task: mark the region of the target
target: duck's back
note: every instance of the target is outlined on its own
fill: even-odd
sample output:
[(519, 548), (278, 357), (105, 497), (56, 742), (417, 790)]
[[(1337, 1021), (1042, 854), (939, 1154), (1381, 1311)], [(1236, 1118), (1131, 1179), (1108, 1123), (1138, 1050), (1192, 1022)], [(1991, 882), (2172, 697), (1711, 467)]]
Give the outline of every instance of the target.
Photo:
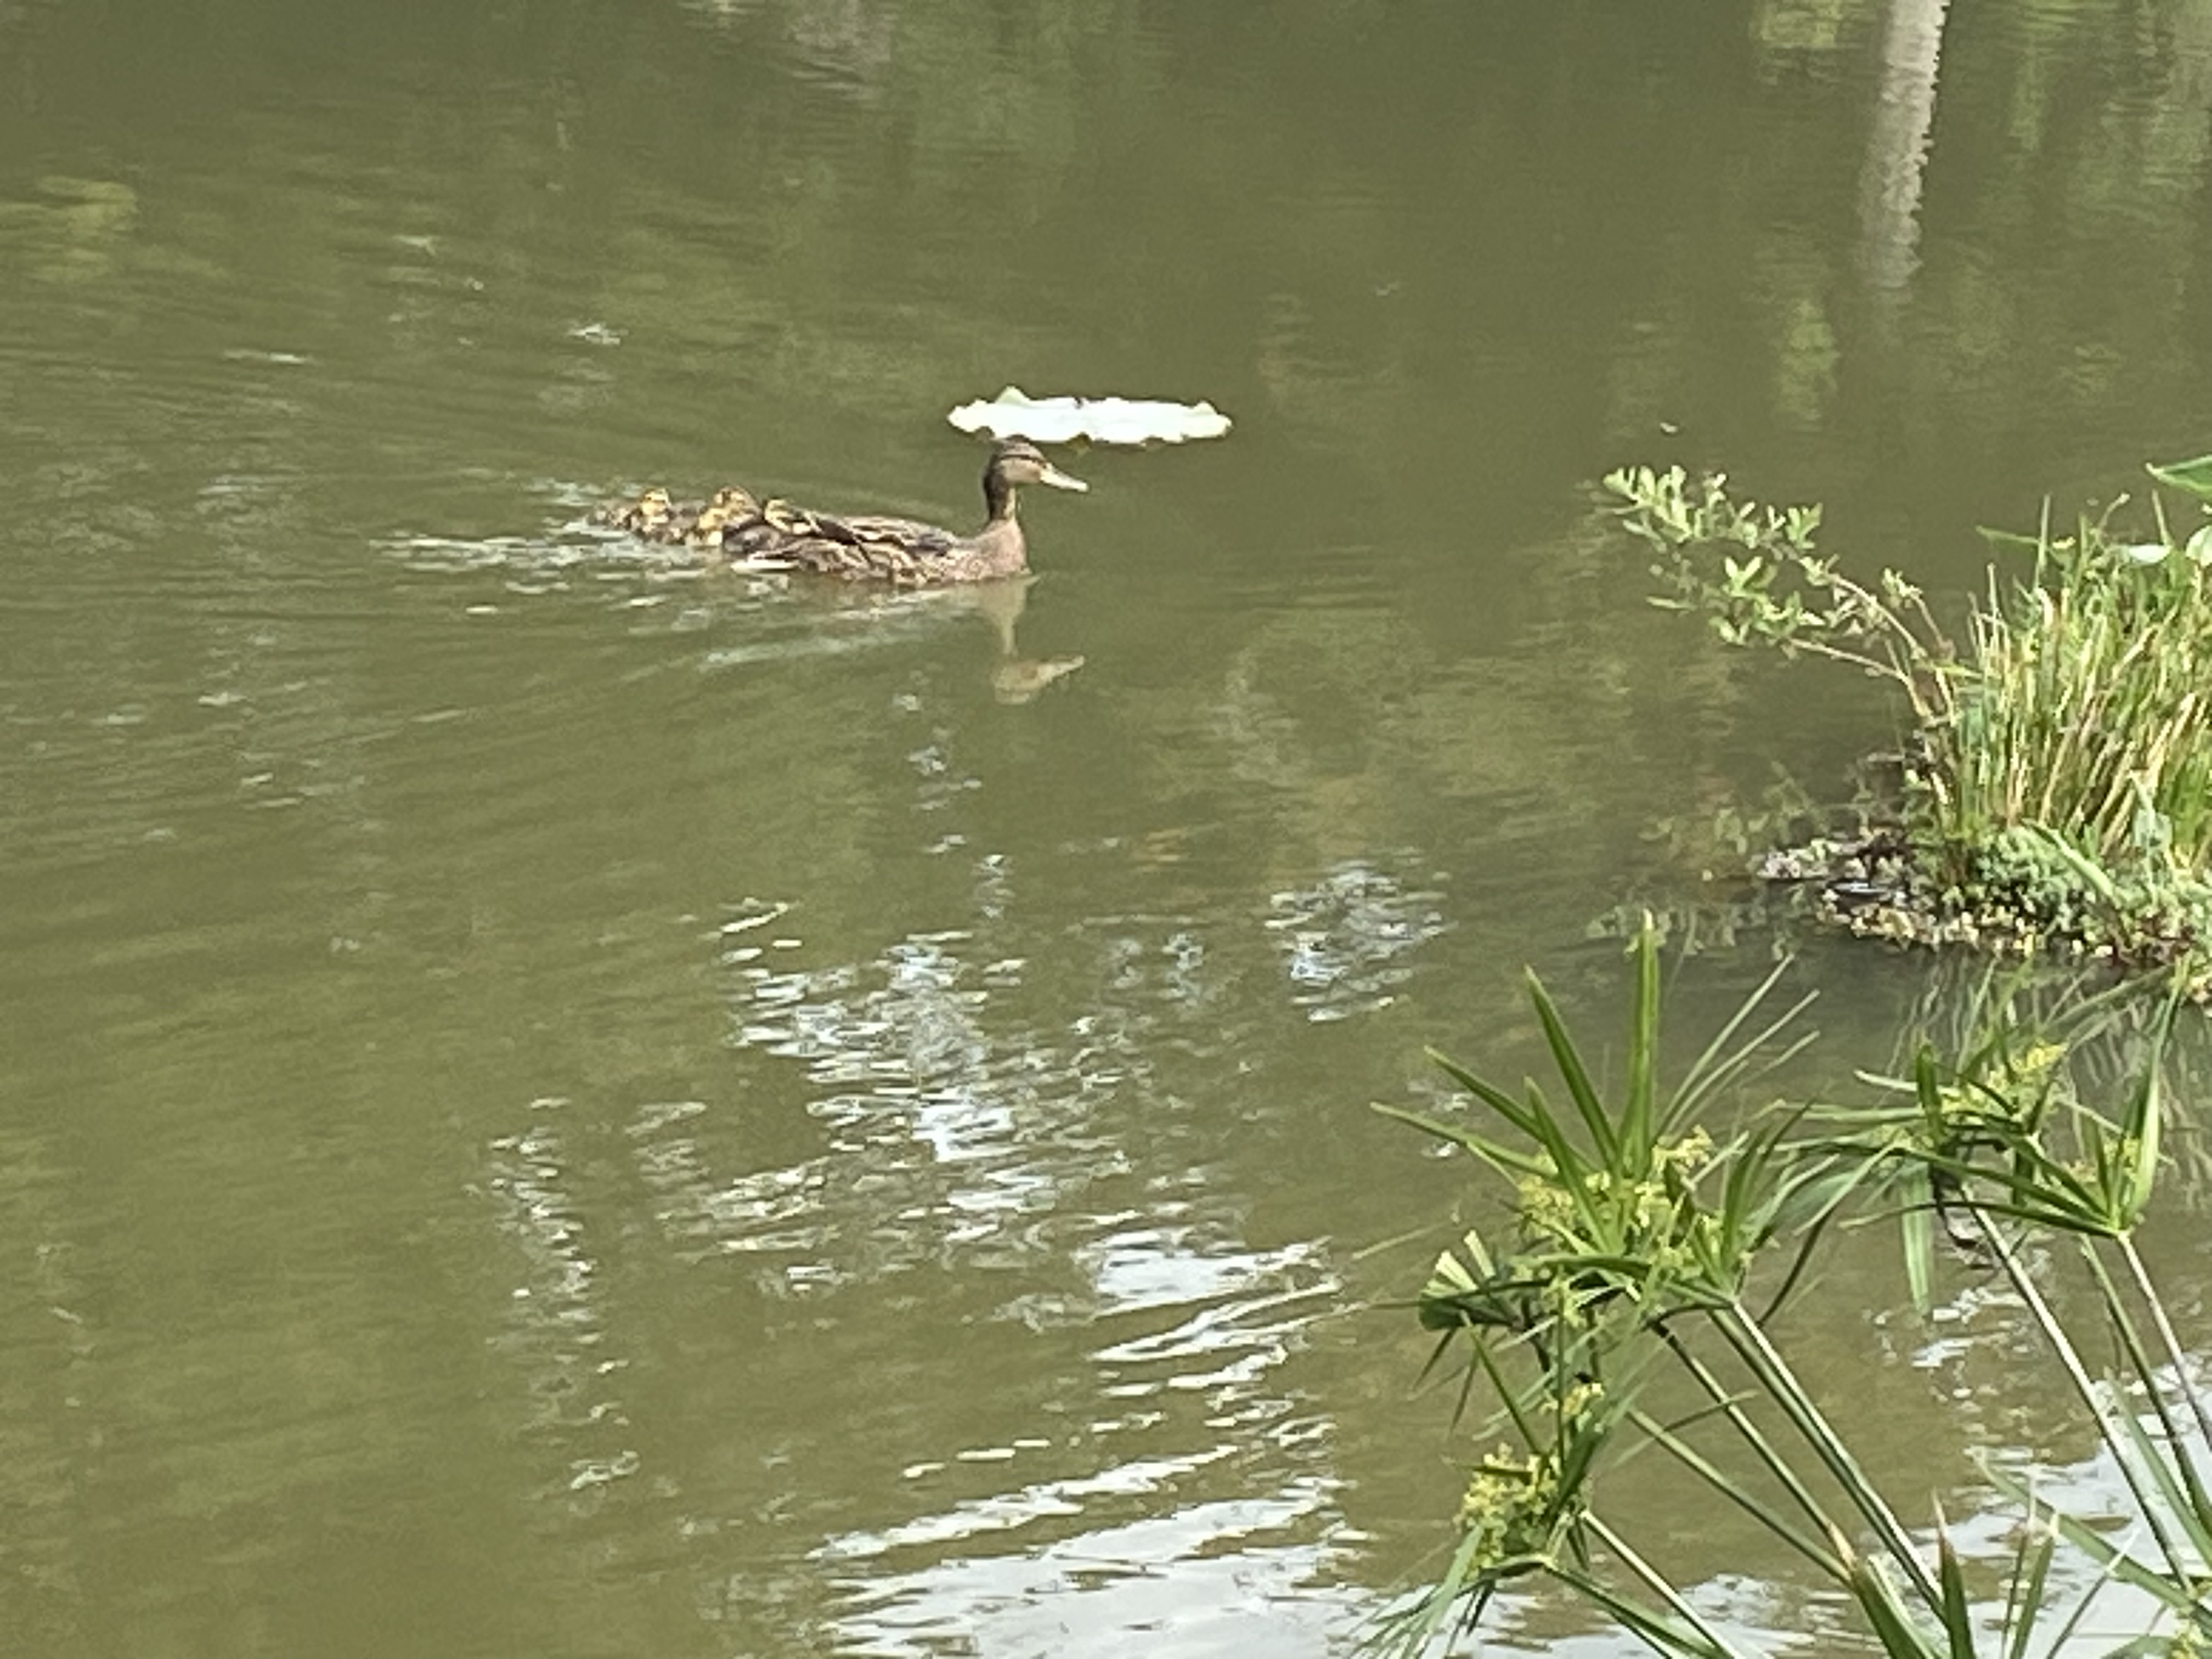
[(821, 572), (852, 579), (920, 584), (975, 579), (966, 567), (973, 553), (968, 544), (947, 530), (917, 520), (873, 515), (836, 515), (809, 511), (788, 525), (772, 548), (775, 556)]

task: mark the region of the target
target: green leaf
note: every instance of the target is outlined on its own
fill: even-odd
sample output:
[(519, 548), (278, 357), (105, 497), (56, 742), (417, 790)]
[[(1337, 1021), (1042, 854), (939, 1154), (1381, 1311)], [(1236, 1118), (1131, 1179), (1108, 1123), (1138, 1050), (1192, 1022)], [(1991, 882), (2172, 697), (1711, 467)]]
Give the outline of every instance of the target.
[(2028, 1645), (2046, 1604), (2048, 1573), (2056, 1550), (2057, 1534), (2037, 1522), (2035, 1508), (2031, 1503), (2008, 1587), (2003, 1627), (2006, 1638), (2005, 1659), (2026, 1659)]
[(1381, 1115), (1405, 1123), (1474, 1156), (1508, 1176), (1534, 1176), (1549, 1178), (1554, 1171), (1546, 1160), (1515, 1150), (1457, 1125), (1387, 1103), (1370, 1103), (1370, 1109)]
[[(1553, 1164), (1553, 1176), (1562, 1183), (1578, 1187), (1589, 1164), (1565, 1134), (1541, 1096), (1532, 1089), (1530, 1102), (1520, 1103), (1431, 1048), (1428, 1056), (1458, 1085), (1499, 1113), (1510, 1124), (1538, 1142)], [(1528, 1173), (1544, 1174), (1539, 1168)]]
[[(2106, 1576), (2128, 1585), (2202, 1624), (2204, 1605), (2198, 1589), (2124, 1553), (2104, 1532), (2063, 1511), (2042, 1508), (2049, 1525), (2070, 1545), (2089, 1555)], [(1977, 1456), (1984, 1477), (2002, 1493), (2028, 1505), (2037, 1502), (2030, 1488), (2018, 1478), (1987, 1456)]]
[(1690, 1659), (1745, 1659), (1743, 1655), (1708, 1626), (1693, 1626), (1681, 1620), (1668, 1618), (1631, 1599), (1598, 1578), (1559, 1564), (1552, 1565), (1552, 1575), (1612, 1616), (1658, 1653), (1688, 1656)]
[(2131, 1228), (2145, 1212), (2152, 1195), (2160, 1158), (2163, 1113), (2160, 1083), (2163, 1049), (2175, 1007), (2171, 998), (2152, 1036), (2149, 1053), (2142, 1063), (2129, 1098), (2124, 1121), (2123, 1155), (2127, 1162), (2119, 1197), (2122, 1229)]
[(1937, 1522), (1939, 1583), (1942, 1592), (1941, 1615), (1949, 1650), (1949, 1659), (1974, 1659), (1974, 1634), (1972, 1603), (1964, 1580), (1964, 1575), (1948, 1529), (1939, 1511)]
[(1839, 1532), (1832, 1534), (1832, 1543), (1848, 1566), (1847, 1583), (1889, 1659), (1947, 1659), (1946, 1654), (1934, 1646), (1912, 1622), (1909, 1608), (1878, 1559), (1859, 1557)]
[(1627, 1090), (1621, 1116), (1619, 1141), (1621, 1152), (1633, 1163), (1638, 1176), (1649, 1170), (1656, 1130), (1655, 1117), (1656, 1075), (1660, 1006), (1660, 980), (1655, 927), (1647, 913), (1632, 950), (1636, 978), (1629, 1037)]
[(1620, 1149), (1617, 1137), (1602, 1102), (1556, 1007), (1537, 976), (1532, 971), (1526, 976), (1530, 999), (1541, 1024), (1557, 1068), (1590, 1136), (1599, 1164), (1609, 1171), (1620, 1170)]
[(2187, 460), (2165, 464), (2148, 464), (2147, 470), (2158, 481), (2206, 501), (2212, 501), (2212, 453)]
[(1908, 1205), (1900, 1217), (1905, 1269), (1909, 1291), (1915, 1310), (1925, 1316), (1932, 1306), (1934, 1198), (1924, 1170), (1908, 1182)]

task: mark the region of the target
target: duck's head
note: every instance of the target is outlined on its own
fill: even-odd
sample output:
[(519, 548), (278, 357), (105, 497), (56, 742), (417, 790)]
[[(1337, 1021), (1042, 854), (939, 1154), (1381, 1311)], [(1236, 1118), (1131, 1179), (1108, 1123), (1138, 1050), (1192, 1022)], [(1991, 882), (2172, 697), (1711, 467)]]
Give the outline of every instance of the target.
[(1012, 518), (1015, 489), (1035, 483), (1079, 492), (1088, 491), (1087, 483), (1066, 473), (1051, 464), (1036, 445), (1026, 439), (1001, 440), (995, 444), (983, 476), (983, 488), (990, 519), (994, 521)]
[(1036, 483), (1079, 492), (1088, 491), (1089, 484), (1059, 470), (1030, 440), (1016, 438), (1000, 441), (995, 445), (987, 469), (987, 477), (1002, 479), (1006, 484), (1018, 486)]
[(1048, 685), (1083, 667), (1086, 659), (1081, 654), (1042, 659), (1006, 659), (997, 665), (993, 672), (992, 684), (994, 697), (1002, 703), (1017, 704), (1030, 702)]
[(745, 489), (735, 486), (726, 486), (717, 490), (709, 503), (711, 508), (720, 510), (733, 520), (749, 519), (759, 515), (759, 504)]
[(671, 516), (673, 508), (671, 499), (665, 489), (657, 487), (647, 489), (640, 496), (635, 507), (638, 516), (647, 522), (656, 523)]

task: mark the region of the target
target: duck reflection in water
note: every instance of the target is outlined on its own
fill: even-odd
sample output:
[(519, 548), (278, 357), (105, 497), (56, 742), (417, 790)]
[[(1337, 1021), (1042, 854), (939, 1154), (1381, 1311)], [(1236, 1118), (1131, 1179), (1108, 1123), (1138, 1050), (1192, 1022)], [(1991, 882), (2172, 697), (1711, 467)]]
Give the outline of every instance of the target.
[(1081, 653), (1030, 659), (1021, 656), (1016, 639), (1016, 625), (1025, 607), (1027, 591), (1036, 579), (1032, 574), (976, 585), (967, 596), (993, 627), (998, 646), (998, 658), (990, 678), (994, 697), (1003, 704), (1027, 703), (1055, 682), (1084, 667), (1086, 659)]

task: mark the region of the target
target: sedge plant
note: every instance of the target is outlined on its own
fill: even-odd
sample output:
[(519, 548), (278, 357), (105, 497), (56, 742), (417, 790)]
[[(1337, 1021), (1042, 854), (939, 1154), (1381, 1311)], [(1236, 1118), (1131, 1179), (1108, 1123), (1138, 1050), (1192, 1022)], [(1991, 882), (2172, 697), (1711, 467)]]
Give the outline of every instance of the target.
[[(1498, 1595), (1520, 1581), (1547, 1578), (1577, 1593), (1657, 1653), (1731, 1659), (1766, 1652), (1715, 1621), (1614, 1523), (1602, 1503), (1607, 1471), (1632, 1455), (1668, 1459), (1713, 1503), (1741, 1511), (1843, 1595), (1875, 1650), (1898, 1659), (2026, 1659), (2077, 1652), (2081, 1621), (2104, 1583), (2122, 1581), (2152, 1598), (2160, 1617), (2123, 1651), (2192, 1654), (2212, 1633), (2203, 1572), (2212, 1554), (2212, 1472), (2203, 1465), (2209, 1426), (2177, 1331), (2133, 1240), (2161, 1157), (2156, 1055), (2110, 1115), (2071, 1097), (2062, 1049), (2000, 1033), (1948, 1063), (1923, 1047), (1905, 1076), (1865, 1108), (1773, 1108), (1725, 1136), (1705, 1126), (1779, 1042), (1799, 1007), (1765, 1019), (1770, 978), (1672, 1090), (1660, 1085), (1658, 948), (1648, 927), (1635, 944), (1624, 1078), (1605, 1089), (1540, 981), (1528, 987), (1558, 1080), (1512, 1091), (1438, 1057), (1467, 1097), (1466, 1118), (1379, 1107), (1470, 1157), (1504, 1201), (1501, 1222), (1468, 1231), (1437, 1261), (1417, 1303), (1422, 1324), (1438, 1334), (1431, 1365), (1458, 1364), (1461, 1415), (1486, 1447), (1471, 1467), (1448, 1565), (1377, 1626), (1379, 1647), (1417, 1656), (1479, 1626)], [(1904, 1214), (1914, 1289), (1924, 1295), (1938, 1243), (1966, 1240), (2012, 1284), (2051, 1358), (2127, 1477), (2146, 1544), (2140, 1547), (2051, 1508), (2002, 1469), (1988, 1478), (2020, 1504), (2023, 1525), (2002, 1598), (1977, 1594), (1939, 1516), (1916, 1532), (1879, 1488), (1767, 1328), (1830, 1227), (1849, 1213)], [(2097, 1376), (2030, 1263), (2030, 1241), (2072, 1245), (2124, 1364), (2118, 1382)], [(2095, 1570), (2089, 1594), (2063, 1601), (2051, 1588), (2059, 1548), (2081, 1551)], [(1701, 1406), (1665, 1417), (1651, 1401), (1686, 1388)]]

